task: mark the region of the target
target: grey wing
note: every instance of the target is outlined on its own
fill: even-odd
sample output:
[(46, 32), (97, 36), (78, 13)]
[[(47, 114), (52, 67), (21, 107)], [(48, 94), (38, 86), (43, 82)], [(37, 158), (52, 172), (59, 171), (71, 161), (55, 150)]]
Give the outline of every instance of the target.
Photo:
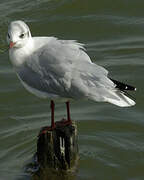
[(44, 46), (40, 49), (33, 53), (21, 67), (17, 68), (16, 71), (21, 80), (29, 86), (45, 93), (58, 95), (59, 96), (65, 97), (69, 96), (68, 93), (68, 89), (70, 88), (71, 78), (71, 67), (72, 63), (71, 62), (70, 51), (73, 52), (73, 49), (67, 50), (71, 48), (64, 48), (67, 46), (62, 44), (64, 44), (63, 42), (59, 43), (54, 42), (48, 47), (49, 46)]
[[(47, 74), (49, 68), (56, 74), (60, 76), (66, 73), (67, 72), (72, 73), (72, 68), (78, 67), (80, 71), (82, 70), (87, 71), (87, 68), (83, 67), (84, 66), (88, 64), (93, 64), (90, 58), (84, 50), (83, 44), (77, 43), (76, 41), (70, 40), (60, 40), (54, 39), (51, 43), (50, 45), (47, 45), (43, 47), (38, 51), (35, 54), (35, 58), (34, 55), (31, 62), (30, 60), (31, 65), (30, 66), (32, 67), (36, 65), (38, 67), (34, 67), (34, 69), (38, 69), (36, 68), (39, 67), (38, 70), (39, 71), (41, 67)], [(100, 66), (95, 64), (95, 68), (94, 69), (91, 65), (91, 73), (95, 73), (95, 74), (99, 75), (103, 74), (107, 76), (108, 72), (106, 69)]]
[[(39, 72), (34, 70), (29, 66), (26, 64), (16, 70), (19, 77), (22, 81), (23, 82), (30, 87), (43, 93), (47, 93), (48, 95), (50, 94), (56, 96), (67, 97), (66, 90), (66, 89), (68, 82), (65, 83), (65, 79), (64, 75), (59, 76), (56, 72), (55, 74), (49, 67), (39, 70)], [(38, 94), (33, 93), (36, 95)], [(38, 67), (41, 68), (43, 67)]]
[(102, 67), (92, 63), (88, 55), (82, 50), (82, 46), (73, 41), (61, 41), (57, 40), (52, 42), (51, 42), (50, 46), (45, 46), (40, 49), (33, 54), (23, 66), (17, 70), (19, 77), (26, 83), (33, 88), (48, 93), (53, 94), (64, 97), (68, 97), (79, 98), (85, 96), (89, 93), (89, 87), (94, 85), (95, 86), (99, 86), (99, 84), (106, 84), (105, 78), (109, 72)]
[[(71, 88), (70, 90), (72, 95), (74, 92), (74, 96), (79, 99), (79, 95), (89, 99), (93, 99), (93, 95), (97, 101), (102, 101), (104, 100), (104, 96), (106, 95), (108, 90), (113, 90), (115, 87), (114, 83), (107, 77), (107, 71), (103, 68), (93, 63), (83, 62), (83, 63), (79, 61), (79, 62), (76, 63), (74, 68), (73, 69), (73, 77), (71, 83)], [(79, 92), (78, 94), (76, 93)]]

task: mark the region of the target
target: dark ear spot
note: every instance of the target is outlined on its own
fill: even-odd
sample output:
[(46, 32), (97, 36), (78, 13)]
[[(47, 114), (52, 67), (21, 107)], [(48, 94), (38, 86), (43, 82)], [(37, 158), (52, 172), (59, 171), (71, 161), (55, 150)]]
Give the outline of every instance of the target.
[(7, 35), (10, 40), (10, 37), (9, 32)]
[(27, 36), (28, 34), (28, 38), (30, 36), (30, 32), (28, 30)]

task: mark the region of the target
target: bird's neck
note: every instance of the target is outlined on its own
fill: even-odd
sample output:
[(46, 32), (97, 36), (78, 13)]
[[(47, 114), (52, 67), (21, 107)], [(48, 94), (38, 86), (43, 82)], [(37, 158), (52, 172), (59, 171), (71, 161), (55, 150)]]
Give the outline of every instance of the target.
[(9, 56), (11, 61), (15, 68), (16, 67), (21, 66), (22, 64), (30, 58), (32, 53), (33, 53), (34, 45), (33, 47), (33, 42), (32, 38), (30, 39), (29, 40), (26, 45), (20, 48), (13, 48), (9, 50)]

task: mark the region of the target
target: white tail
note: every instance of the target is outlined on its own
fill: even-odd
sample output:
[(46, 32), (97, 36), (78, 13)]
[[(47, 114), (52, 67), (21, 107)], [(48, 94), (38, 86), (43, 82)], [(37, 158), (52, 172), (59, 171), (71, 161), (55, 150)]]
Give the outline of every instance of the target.
[(117, 91), (118, 92), (114, 92), (113, 95), (117, 98), (111, 98), (105, 97), (105, 101), (116, 105), (122, 107), (127, 107), (135, 105), (136, 103), (131, 99), (122, 93)]

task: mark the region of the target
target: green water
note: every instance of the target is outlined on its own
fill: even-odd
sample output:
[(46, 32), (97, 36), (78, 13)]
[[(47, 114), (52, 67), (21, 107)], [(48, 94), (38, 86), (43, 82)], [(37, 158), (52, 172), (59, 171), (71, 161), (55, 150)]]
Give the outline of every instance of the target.
[[(24, 166), (29, 162), (36, 150), (36, 145), (37, 135), (41, 127), (49, 124), (50, 115), (49, 100), (42, 100), (32, 95), (23, 88), (16, 76), (8, 59), (8, 52), (1, 52), (6, 48), (5, 39), (8, 23), (13, 20), (23, 19), (30, 27), (33, 36), (55, 36), (61, 39), (76, 39), (80, 42), (85, 43), (87, 51), (93, 61), (109, 70), (111, 77), (136, 86), (138, 90), (132, 94), (135, 98), (137, 103), (136, 106), (129, 108), (120, 108), (110, 104), (80, 101), (71, 103), (72, 118), (77, 121), (79, 136), (79, 151), (80, 157), (78, 171), (74, 179), (77, 180), (144, 180), (144, 115), (143, 111), (144, 103), (144, 78), (143, 74), (144, 64), (144, 1), (140, 0), (103, 0), (99, 1), (95, 0), (8, 0), (0, 0), (0, 74), (0, 180), (12, 180), (21, 179), (26, 180), (30, 178), (24, 171)], [(66, 114), (63, 102), (56, 104), (56, 120), (60, 120)]]

